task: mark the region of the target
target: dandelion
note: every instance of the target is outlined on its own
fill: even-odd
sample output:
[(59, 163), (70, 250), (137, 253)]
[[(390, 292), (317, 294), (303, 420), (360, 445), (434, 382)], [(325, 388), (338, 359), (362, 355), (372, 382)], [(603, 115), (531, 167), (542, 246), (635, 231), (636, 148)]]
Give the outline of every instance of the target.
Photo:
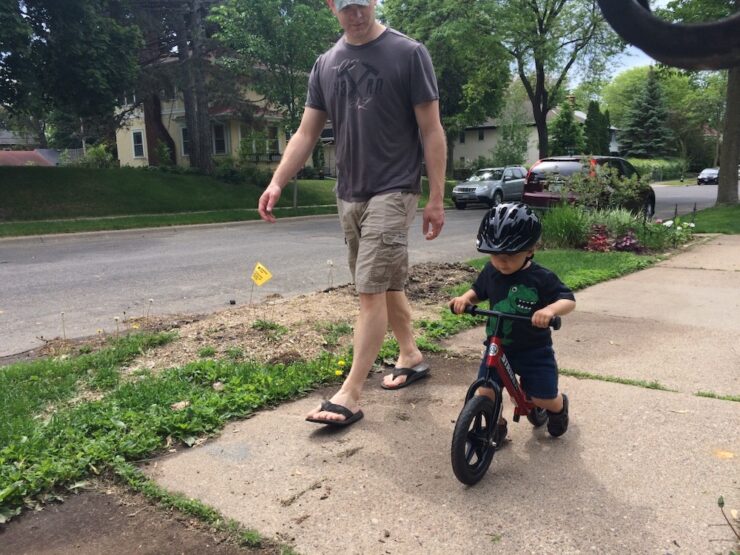
[(343, 367), (347, 364), (346, 363), (343, 359), (341, 359), (337, 362), (338, 366)]
[(336, 376), (341, 376), (343, 375), (343, 371), (341, 370), (336, 370), (335, 373)]

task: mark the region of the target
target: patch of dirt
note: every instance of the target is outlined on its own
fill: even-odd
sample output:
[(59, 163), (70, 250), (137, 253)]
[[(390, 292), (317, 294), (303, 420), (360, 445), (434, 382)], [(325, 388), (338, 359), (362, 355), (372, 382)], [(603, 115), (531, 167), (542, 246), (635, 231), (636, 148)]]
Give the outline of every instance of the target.
[[(160, 371), (166, 368), (180, 366), (203, 357), (246, 359), (269, 363), (287, 363), (316, 358), (322, 351), (340, 352), (350, 345), (352, 340), (351, 330), (358, 313), (358, 302), (353, 286), (348, 285), (287, 299), (275, 296), (256, 306), (246, 306), (225, 310), (188, 323), (179, 322), (177, 341), (150, 351), (137, 359), (126, 371), (132, 373), (141, 370)], [(407, 291), (414, 320), (436, 318), (450, 296), (448, 289), (461, 283), (472, 282), (478, 273), (466, 264), (452, 263), (414, 265), (410, 270)], [(160, 329), (166, 329), (166, 319), (158, 323)]]
[[(353, 286), (343, 286), (288, 299), (275, 296), (256, 306), (235, 308), (205, 316), (176, 315), (126, 320), (121, 333), (142, 330), (156, 331), (177, 330), (178, 338), (170, 344), (151, 350), (140, 357), (126, 370), (129, 374), (141, 369), (156, 371), (185, 364), (203, 357), (249, 359), (273, 363), (312, 359), (324, 351), (339, 352), (352, 343), (351, 329), (358, 314), (358, 302)], [(66, 498), (65, 503), (48, 505), (40, 512), (27, 512), (0, 527), (0, 554), (65, 554), (97, 555), (101, 553), (140, 554), (180, 553), (185, 554), (207, 553), (219, 555), (272, 554), (281, 552), (280, 547), (269, 545), (259, 548), (243, 548), (191, 517), (155, 506), (143, 497), (110, 484), (98, 483), (90, 490)], [(467, 265), (455, 263), (414, 265), (410, 270), (407, 291), (414, 319), (436, 318), (450, 297), (449, 288), (462, 283), (472, 283), (478, 273)], [(42, 357), (71, 355), (97, 350), (105, 346), (103, 335), (72, 340), (50, 339), (42, 347), (10, 357), (0, 358), (0, 365)], [(460, 372), (440, 366), (440, 371), (435, 371), (435, 381), (459, 380)]]
[(162, 554), (269, 555), (282, 553), (279, 546), (267, 545), (257, 548), (240, 547), (234, 540), (193, 518), (178, 512), (157, 507), (141, 495), (129, 493), (114, 485), (98, 483), (82, 493), (66, 497), (65, 502), (45, 506), (43, 511), (27, 513), (5, 525), (0, 525), (0, 554), (31, 555), (42, 553), (49, 555), (98, 555), (107, 553), (157, 555)]

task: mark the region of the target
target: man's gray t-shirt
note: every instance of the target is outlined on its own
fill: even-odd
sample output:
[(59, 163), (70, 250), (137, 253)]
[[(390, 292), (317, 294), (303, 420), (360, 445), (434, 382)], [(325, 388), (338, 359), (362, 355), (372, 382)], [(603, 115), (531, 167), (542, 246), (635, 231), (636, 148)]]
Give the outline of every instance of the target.
[(397, 191), (420, 192), (422, 145), (413, 107), (439, 98), (436, 79), (430, 56), (424, 45), (388, 27), (375, 41), (359, 46), (347, 44), (343, 37), (328, 51), (318, 58), (310, 75), (306, 106), (327, 112), (334, 129), (338, 178), (337, 185), (337, 197), (350, 202), (363, 202), (375, 195)]

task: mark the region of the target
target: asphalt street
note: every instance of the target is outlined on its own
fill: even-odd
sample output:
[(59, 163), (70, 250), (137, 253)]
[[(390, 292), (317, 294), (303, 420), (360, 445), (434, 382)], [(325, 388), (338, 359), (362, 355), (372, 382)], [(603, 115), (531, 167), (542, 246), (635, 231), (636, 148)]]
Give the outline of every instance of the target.
[[(283, 220), (271, 226), (262, 222), (32, 237), (0, 240), (0, 357), (42, 346), (43, 339), (81, 337), (95, 334), (99, 329), (111, 334), (125, 319), (149, 314), (208, 313), (227, 308), (232, 300), (237, 305), (256, 303), (270, 295), (292, 296), (350, 282), (345, 248), (336, 216)], [(410, 263), (463, 261), (477, 256), (473, 240), (484, 208), (472, 208), (464, 211), (448, 210), (442, 234), (435, 240), (426, 242), (421, 232), (421, 213), (417, 217), (410, 235)], [(713, 205), (717, 186), (687, 186), (683, 187), (656, 187), (657, 217), (668, 218), (678, 209), (679, 214)], [(260, 287), (254, 286), (250, 278), (257, 261), (266, 266), (273, 275), (272, 279)]]

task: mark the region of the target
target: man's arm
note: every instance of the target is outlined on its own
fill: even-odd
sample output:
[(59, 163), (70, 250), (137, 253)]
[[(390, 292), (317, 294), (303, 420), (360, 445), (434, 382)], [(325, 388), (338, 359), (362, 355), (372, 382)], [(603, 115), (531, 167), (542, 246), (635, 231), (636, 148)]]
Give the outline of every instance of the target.
[(289, 141), (280, 163), (273, 175), (272, 180), (259, 199), (258, 211), (262, 219), (271, 223), (275, 222), (275, 218), (271, 212), (278, 201), (284, 188), (302, 167), (310, 155), (323, 129), (327, 119), (327, 113), (306, 106), (299, 128)]
[(444, 224), (444, 185), (447, 153), (445, 136), (440, 119), (439, 108), (439, 102), (435, 100), (414, 106), (414, 109), (424, 148), (424, 156), (429, 184), (429, 200), (423, 212), (423, 226), (422, 231), (428, 240), (436, 238), (439, 234)]

